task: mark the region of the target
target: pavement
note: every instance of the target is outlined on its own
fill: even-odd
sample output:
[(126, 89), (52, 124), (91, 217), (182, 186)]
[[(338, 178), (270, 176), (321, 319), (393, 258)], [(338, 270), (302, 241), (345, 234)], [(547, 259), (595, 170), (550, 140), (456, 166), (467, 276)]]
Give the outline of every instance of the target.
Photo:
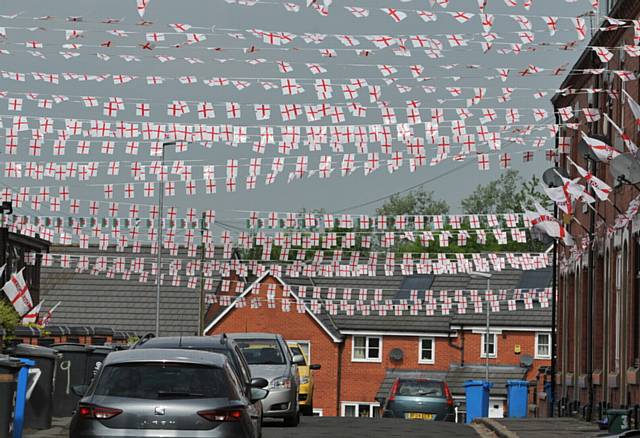
[[(272, 421), (266, 420), (263, 429), (263, 438), (321, 438), (328, 437), (335, 438), (339, 437), (352, 438), (404, 438), (411, 436), (439, 435), (445, 437), (477, 438), (483, 436), (476, 433), (473, 428), (465, 425), (452, 423), (413, 421), (398, 419), (377, 419), (333, 417), (303, 417), (299, 426), (295, 428), (285, 428), (281, 421)], [(53, 428), (42, 431), (28, 431), (24, 434), (24, 438), (67, 438), (69, 419), (54, 419)]]
[(585, 438), (603, 436), (603, 432), (599, 430), (597, 425), (579, 419), (571, 418), (538, 418), (516, 419), (493, 419), (481, 418), (475, 420), (475, 423), (491, 431), (499, 438), (549, 438), (547, 437), (575, 438), (580, 437)]

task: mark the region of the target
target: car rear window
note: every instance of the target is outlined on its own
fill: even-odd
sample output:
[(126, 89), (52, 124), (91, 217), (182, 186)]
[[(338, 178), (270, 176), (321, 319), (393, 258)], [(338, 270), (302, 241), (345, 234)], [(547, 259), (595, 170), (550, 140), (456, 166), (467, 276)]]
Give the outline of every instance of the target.
[(442, 382), (422, 380), (401, 380), (397, 390), (397, 395), (402, 396), (411, 396), (418, 397), (422, 396), (427, 397), (444, 397), (444, 390)]
[(237, 398), (237, 394), (230, 383), (224, 369), (194, 364), (172, 363), (137, 363), (106, 366), (101, 375), (93, 395), (158, 400), (204, 398)]
[(286, 363), (284, 353), (277, 340), (273, 339), (241, 339), (236, 341), (241, 350), (244, 355), (246, 360), (249, 365), (256, 365), (260, 364), (269, 365), (281, 365)]

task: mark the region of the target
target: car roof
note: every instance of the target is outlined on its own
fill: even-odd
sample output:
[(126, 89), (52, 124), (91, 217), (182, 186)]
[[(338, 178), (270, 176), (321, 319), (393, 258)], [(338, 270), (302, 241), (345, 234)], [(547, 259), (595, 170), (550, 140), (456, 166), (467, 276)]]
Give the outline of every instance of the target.
[(222, 367), (228, 362), (227, 357), (221, 354), (196, 350), (172, 349), (157, 349), (151, 348), (149, 349), (138, 349), (119, 351), (110, 353), (104, 360), (104, 366), (139, 362), (178, 363), (184, 363)]
[(228, 337), (232, 339), (280, 339), (282, 335), (271, 333), (265, 333), (256, 332), (252, 333), (227, 333)]
[[(150, 338), (139, 344), (134, 348), (211, 348), (220, 350), (227, 349), (227, 342), (222, 342), (223, 336), (219, 335), (213, 336), (182, 336), (164, 337)], [(228, 342), (231, 339), (227, 339)]]

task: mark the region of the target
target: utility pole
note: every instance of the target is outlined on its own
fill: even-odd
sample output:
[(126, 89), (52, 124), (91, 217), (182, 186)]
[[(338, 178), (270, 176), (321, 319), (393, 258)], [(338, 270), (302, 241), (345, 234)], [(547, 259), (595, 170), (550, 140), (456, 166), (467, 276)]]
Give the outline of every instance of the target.
[(205, 244), (204, 240), (205, 226), (205, 219), (206, 215), (203, 211), (200, 224), (201, 242), (200, 276), (199, 306), (198, 329), (198, 336), (204, 336), (205, 312), (205, 279), (204, 274), (205, 252)]
[(160, 311), (162, 267), (162, 249), (163, 227), (163, 213), (164, 191), (165, 187), (164, 180), (165, 176), (164, 172), (165, 160), (165, 147), (171, 145), (175, 145), (175, 142), (166, 142), (162, 144), (161, 167), (158, 206), (158, 212), (157, 225), (158, 229), (157, 238), (157, 258), (156, 281), (156, 321), (155, 334), (157, 338), (160, 334)]

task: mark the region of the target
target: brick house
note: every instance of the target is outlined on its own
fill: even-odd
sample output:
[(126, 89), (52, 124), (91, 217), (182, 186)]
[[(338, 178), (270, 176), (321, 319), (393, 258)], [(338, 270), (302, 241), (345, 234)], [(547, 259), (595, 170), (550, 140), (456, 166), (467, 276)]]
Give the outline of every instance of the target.
[[(455, 399), (464, 400), (463, 381), (470, 379), (485, 379), (484, 341), (486, 330), (486, 315), (467, 310), (467, 314), (442, 315), (438, 310), (430, 317), (424, 311), (396, 316), (393, 311), (383, 315), (373, 312), (366, 316), (356, 313), (349, 316), (344, 311), (331, 315), (323, 307), (315, 313), (303, 299), (304, 313), (300, 313), (294, 303), (288, 311), (282, 311), (280, 301), (268, 306), (265, 299), (269, 290), (279, 298), (290, 287), (294, 302), (298, 302), (297, 286), (304, 285), (320, 287), (325, 300), (328, 288), (383, 289), (382, 300), (408, 298), (409, 289), (441, 291), (486, 289), (486, 281), (463, 275), (384, 276), (349, 278), (281, 278), (268, 272), (248, 283), (240, 295), (231, 295), (229, 303), (210, 306), (205, 334), (225, 332), (276, 332), (288, 339), (305, 343), (308, 347), (312, 363), (319, 363), (323, 368), (314, 374), (317, 390), (313, 406), (317, 414), (333, 416), (378, 416), (394, 377), (413, 376), (444, 378), (449, 381)], [(496, 384), (491, 393), (491, 416), (502, 416), (505, 408), (506, 379), (536, 380), (540, 367), (548, 367), (550, 363), (550, 310), (537, 304), (528, 311), (520, 301), (516, 311), (508, 311), (506, 303), (502, 303), (500, 312), (492, 313), (489, 346), (491, 380)], [(494, 273), (491, 281), (492, 289), (543, 288), (549, 285), (551, 270), (541, 272), (506, 270)], [(525, 354), (534, 359), (530, 369), (519, 366)], [(263, 301), (259, 306), (238, 304), (254, 302)], [(230, 290), (235, 290), (236, 279), (231, 282)]]
[[(561, 398), (560, 410), (599, 416), (606, 407), (623, 407), (640, 403), (640, 240), (640, 219), (636, 217), (614, 230), (607, 230), (638, 195), (638, 190), (631, 185), (621, 184), (613, 177), (610, 164), (599, 162), (591, 166), (592, 173), (614, 188), (609, 198), (611, 202), (597, 202), (593, 216), (587, 208), (578, 207), (575, 216), (588, 230), (593, 219), (595, 231), (591, 254), (588, 247), (574, 252), (561, 248), (558, 305), (558, 335), (557, 396)], [(590, 165), (578, 148), (581, 130), (591, 136), (598, 135), (622, 153), (630, 152), (618, 128), (636, 145), (640, 142), (637, 126), (623, 89), (636, 101), (640, 101), (640, 90), (637, 80), (623, 81), (615, 71), (639, 72), (639, 59), (630, 55), (621, 48), (625, 45), (637, 45), (631, 20), (640, 18), (640, 3), (636, 0), (610, 0), (602, 3), (602, 16), (618, 17), (631, 25), (619, 27), (602, 24), (589, 43), (589, 47), (608, 47), (614, 57), (604, 65), (591, 48), (586, 48), (572, 69), (604, 69), (600, 74), (573, 74), (567, 77), (560, 88), (591, 89), (595, 92), (558, 94), (552, 99), (556, 110), (569, 107), (573, 110), (575, 129), (561, 128), (559, 136), (569, 139), (570, 159), (587, 170)], [(569, 229), (577, 243), (588, 237), (588, 232), (573, 221)], [(572, 178), (579, 176), (565, 155), (560, 155), (559, 166), (565, 169)], [(590, 122), (582, 109), (597, 108), (603, 115), (598, 121)]]

